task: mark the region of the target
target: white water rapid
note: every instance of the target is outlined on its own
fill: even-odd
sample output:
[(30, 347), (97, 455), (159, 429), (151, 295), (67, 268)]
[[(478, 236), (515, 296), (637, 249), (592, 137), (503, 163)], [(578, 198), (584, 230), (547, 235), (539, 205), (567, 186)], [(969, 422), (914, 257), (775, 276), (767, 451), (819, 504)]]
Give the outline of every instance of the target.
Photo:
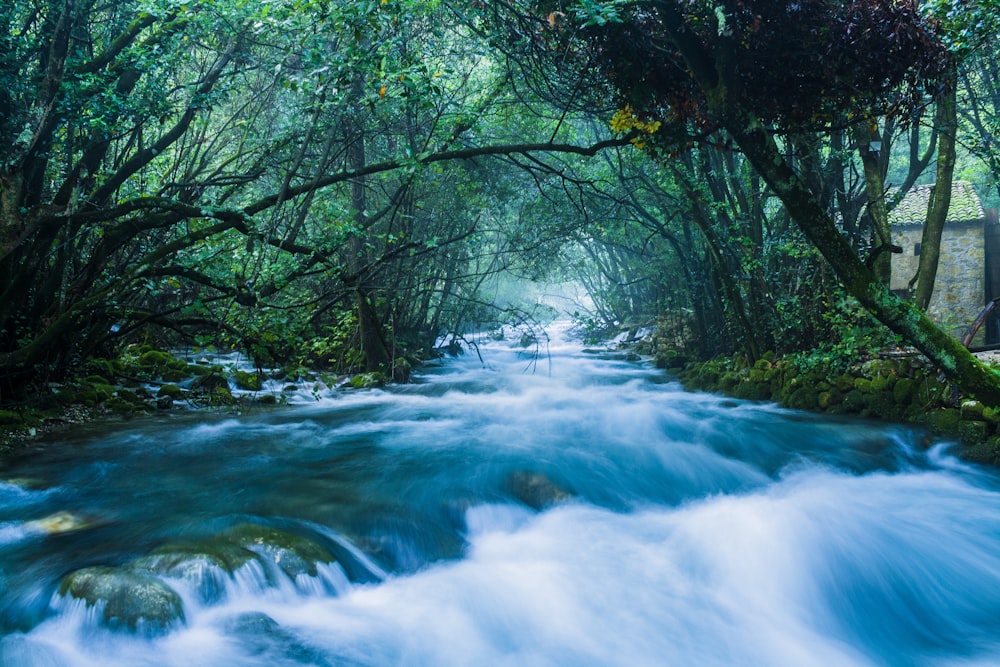
[[(689, 394), (647, 364), (585, 350), (557, 327), (537, 351), (509, 341), (482, 341), (483, 365), (473, 352), (420, 372), (415, 384), (382, 390), (328, 393), (308, 403), (239, 416), (189, 413), (88, 428), (34, 448), (0, 475), (0, 523), (0, 664), (9, 667), (425, 666), (429, 667), (1000, 666), (1000, 477), (995, 470), (966, 465), (910, 428), (857, 420), (835, 420), (702, 394)], [(111, 604), (67, 592), (65, 575), (88, 568), (128, 576), (126, 590), (178, 600), (178, 614), (162, 623), (109, 621)], [(273, 543), (272, 528), (336, 555), (337, 563), (301, 564)], [(166, 572), (163, 558), (180, 544), (198, 544), (211, 555)]]

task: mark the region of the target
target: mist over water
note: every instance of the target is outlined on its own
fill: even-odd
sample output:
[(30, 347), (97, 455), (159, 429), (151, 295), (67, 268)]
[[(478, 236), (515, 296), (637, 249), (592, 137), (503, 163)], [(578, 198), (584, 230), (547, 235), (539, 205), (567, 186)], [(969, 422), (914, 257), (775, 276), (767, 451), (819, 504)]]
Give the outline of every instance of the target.
[[(557, 327), (537, 352), (508, 341), (482, 341), (483, 364), (474, 352), (423, 370), (412, 385), (372, 391), (331, 392), (302, 404), (239, 416), (190, 413), (84, 429), (40, 446), (0, 475), (0, 515), (0, 664), (7, 666), (395, 665), (432, 666), (698, 665), (837, 666), (1000, 665), (1000, 475), (951, 458), (947, 443), (932, 443), (908, 428), (857, 420), (837, 420), (689, 392), (646, 364), (585, 350)], [(334, 552), (341, 564), (321, 565), (315, 574), (277, 581), (249, 565), (220, 578), (211, 596), (182, 578), (164, 580), (183, 600), (183, 620), (158, 633), (106, 628), (99, 608), (58, 593), (63, 575), (83, 567), (124, 565), (173, 543), (208, 539), (247, 521), (302, 534)], [(53, 533), (42, 520), (60, 512), (80, 525)]]

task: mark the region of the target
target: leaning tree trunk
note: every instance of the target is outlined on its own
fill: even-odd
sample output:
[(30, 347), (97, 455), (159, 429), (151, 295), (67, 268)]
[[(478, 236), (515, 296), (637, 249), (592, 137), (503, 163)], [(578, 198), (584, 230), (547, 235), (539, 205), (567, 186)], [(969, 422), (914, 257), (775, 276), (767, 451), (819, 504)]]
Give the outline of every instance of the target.
[(798, 226), (829, 262), (848, 293), (881, 322), (923, 353), (959, 385), (966, 393), (991, 404), (1000, 404), (1000, 375), (984, 366), (959, 342), (933, 323), (915, 307), (891, 293), (875, 273), (863, 263), (840, 232), (831, 216), (822, 208), (796, 173), (783, 158), (770, 133), (754, 118), (730, 116), (726, 127), (749, 161), (779, 197)]

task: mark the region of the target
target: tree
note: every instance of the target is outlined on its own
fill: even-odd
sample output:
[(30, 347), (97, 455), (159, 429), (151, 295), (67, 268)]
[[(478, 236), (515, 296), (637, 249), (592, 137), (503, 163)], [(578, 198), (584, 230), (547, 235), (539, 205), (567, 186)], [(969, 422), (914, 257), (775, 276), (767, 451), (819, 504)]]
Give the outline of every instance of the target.
[[(565, 52), (592, 54), (623, 107), (627, 104), (643, 121), (663, 123), (647, 142), (664, 161), (696, 141), (730, 142), (741, 151), (780, 200), (805, 236), (819, 249), (849, 293), (884, 324), (928, 356), (968, 392), (990, 402), (1000, 402), (1000, 378), (910, 304), (893, 295), (841, 234), (833, 217), (782, 151), (781, 142), (801, 132), (828, 128), (847, 112), (861, 118), (902, 114), (919, 103), (927, 88), (938, 83), (948, 70), (947, 52), (912, 2), (808, 0), (791, 4), (775, 1), (681, 2), (667, 1), (614, 2), (599, 9), (594, 3), (580, 3), (566, 9), (544, 2), (533, 7), (543, 38)], [(568, 9), (569, 26), (549, 28), (545, 16)]]

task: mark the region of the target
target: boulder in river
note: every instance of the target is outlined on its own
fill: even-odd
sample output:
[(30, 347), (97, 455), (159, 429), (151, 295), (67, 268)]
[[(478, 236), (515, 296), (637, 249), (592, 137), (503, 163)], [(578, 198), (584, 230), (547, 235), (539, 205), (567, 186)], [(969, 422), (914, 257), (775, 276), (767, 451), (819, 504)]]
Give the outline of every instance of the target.
[(253, 523), (246, 523), (235, 526), (227, 531), (224, 536), (229, 542), (254, 553), (263, 561), (276, 567), (294, 581), (300, 575), (317, 576), (317, 564), (336, 562), (335, 556), (315, 542), (305, 537), (267, 526)]
[(206, 541), (201, 543), (189, 544), (167, 544), (156, 549), (148, 555), (131, 562), (129, 566), (131, 570), (187, 581), (197, 593), (202, 602), (207, 603), (215, 602), (223, 597), (225, 590), (225, 581), (237, 570), (257, 558), (254, 553), (235, 544), (223, 541), (215, 542)]
[(101, 623), (110, 629), (123, 629), (149, 634), (159, 634), (184, 621), (185, 617), (181, 598), (171, 587), (151, 575), (122, 568), (106, 567), (89, 567), (71, 573), (64, 577), (59, 588), (59, 594), (84, 601), (89, 608), (102, 603)]
[(573, 494), (568, 490), (563, 488), (541, 473), (526, 471), (515, 471), (508, 476), (504, 485), (508, 492), (519, 501), (536, 510), (541, 510), (551, 505), (570, 499)]

